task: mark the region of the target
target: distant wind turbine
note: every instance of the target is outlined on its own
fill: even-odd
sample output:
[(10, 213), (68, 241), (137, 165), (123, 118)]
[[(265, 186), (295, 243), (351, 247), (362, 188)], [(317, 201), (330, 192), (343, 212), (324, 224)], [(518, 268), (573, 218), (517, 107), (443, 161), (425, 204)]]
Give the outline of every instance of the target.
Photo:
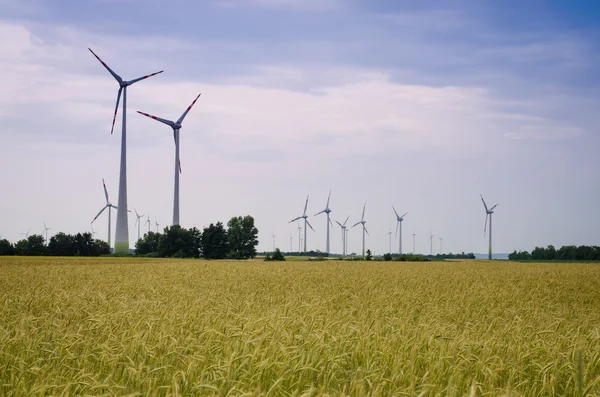
[(30, 230), (30, 227), (26, 233), (21, 233), (21, 235), (24, 235), (26, 239), (28, 239)]
[(140, 215), (138, 214), (136, 209), (134, 207), (134, 211), (136, 215), (136, 221), (134, 226), (137, 225), (138, 229), (138, 240), (140, 240), (141, 233), (140, 232), (141, 227), (141, 223), (140, 219), (145, 216), (144, 215)]
[(366, 222), (364, 219), (365, 211), (366, 207), (366, 203), (365, 203), (363, 208), (361, 220), (352, 226), (352, 228), (360, 224), (362, 225), (363, 232), (362, 241), (362, 255), (364, 258), (365, 254), (365, 233), (369, 234), (365, 226)]
[(199, 93), (192, 103), (176, 121), (167, 120), (142, 112), (138, 111), (138, 113), (153, 119), (169, 126), (173, 129), (173, 133), (175, 144), (175, 153), (174, 194), (173, 217), (173, 225), (179, 225), (179, 175), (181, 172), (181, 167), (179, 155), (180, 151), (180, 130), (182, 127), (183, 120), (201, 95)]
[(304, 224), (305, 222), (304, 229), (304, 251), (306, 254), (307, 250), (307, 241), (306, 237), (307, 231), (307, 226), (311, 228), (314, 231), (313, 227), (310, 224), (307, 219), (308, 217), (306, 213), (309, 197), (308, 195), (307, 197), (304, 210), (303, 215), (293, 219), (288, 223), (291, 223), (301, 219), (304, 219)]
[(148, 233), (152, 232), (151, 231), (151, 223), (149, 213), (148, 213), (147, 217), (147, 221), (145, 222), (148, 228)]
[(406, 216), (408, 212), (405, 213), (401, 216), (399, 216), (397, 212), (393, 206), (392, 207), (396, 217), (397, 223), (396, 231), (396, 235), (399, 236), (399, 255), (403, 254), (402, 253), (402, 221), (404, 220), (404, 216)]
[(48, 228), (44, 220), (43, 225), (44, 223), (44, 229), (46, 244), (48, 244), (48, 230), (51, 230), (51, 228)]
[(148, 78), (163, 72), (163, 70), (128, 81), (124, 80), (117, 74), (89, 48), (88, 49), (116, 80), (120, 87), (118, 91), (116, 105), (113, 118), (111, 133), (112, 134), (114, 130), (114, 126), (119, 106), (121, 95), (123, 95), (122, 127), (119, 188), (118, 198), (117, 221), (115, 240), (115, 253), (120, 254), (129, 254), (129, 241), (127, 211), (128, 207), (127, 202), (127, 167), (126, 144), (126, 116), (127, 94), (127, 87), (137, 82)]
[(391, 228), (390, 226), (390, 230), (384, 235), (389, 236), (389, 253), (391, 254), (392, 249), (391, 246), (391, 242), (393, 233), (391, 232)]
[(415, 241), (416, 233), (415, 235), (414, 230), (412, 234), (413, 238), (413, 256), (415, 253)]
[(155, 219), (156, 234), (157, 233), (159, 232), (159, 222), (158, 224), (157, 219)]
[(432, 233), (430, 229), (430, 255), (432, 255), (432, 243), (434, 235)]
[(93, 224), (91, 224), (91, 231), (92, 239), (96, 238), (94, 237), (97, 233), (97, 231), (96, 233), (93, 227)]
[(349, 215), (344, 222), (343, 224), (336, 220), (336, 223), (341, 227), (342, 233), (343, 257), (344, 256), (346, 255), (346, 246), (347, 248), (346, 240), (347, 228), (346, 224), (349, 218)]
[(484, 227), (484, 238), (488, 221), (488, 216), (489, 218), (489, 242), (488, 259), (491, 260), (492, 258), (492, 215), (494, 212), (493, 210), (499, 205), (497, 204), (495, 205), (491, 208), (489, 210), (484, 199), (482, 195), (480, 194), (481, 199), (485, 208), (486, 214), (486, 219)]
[(325, 213), (327, 217), (326, 234), (326, 253), (329, 254), (330, 252), (330, 225), (333, 226), (332, 222), (331, 222), (330, 218), (331, 208), (330, 210), (329, 206), (331, 191), (330, 189), (325, 209), (321, 211), (314, 215), (316, 216), (320, 214)]
[(275, 237), (276, 237), (273, 230), (272, 231), (272, 243), (273, 247), (272, 250), (274, 253), (275, 249)]
[[(109, 248), (111, 245), (111, 210), (112, 208), (116, 209), (119, 208), (115, 206), (110, 202), (106, 186), (104, 180), (105, 179), (102, 179), (103, 183), (103, 185), (106, 201), (106, 205), (102, 208), (92, 221), (92, 223), (101, 215), (104, 210), (108, 208), (108, 242)], [(127, 213), (125, 210), (125, 215), (126, 217)]]
[(297, 224), (297, 228), (295, 234), (294, 232), (294, 237), (297, 232), (298, 234), (298, 251), (300, 254), (301, 250), (301, 238), (302, 228), (298, 222)]

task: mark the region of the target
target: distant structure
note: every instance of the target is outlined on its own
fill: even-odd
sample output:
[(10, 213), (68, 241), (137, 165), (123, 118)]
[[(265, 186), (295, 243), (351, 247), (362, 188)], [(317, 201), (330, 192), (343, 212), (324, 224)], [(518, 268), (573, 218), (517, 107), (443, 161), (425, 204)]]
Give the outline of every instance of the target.
[(432, 250), (433, 245), (432, 244), (434, 243), (432, 243), (434, 235), (432, 233), (430, 229), (430, 255), (433, 255)]
[(307, 232), (307, 226), (308, 226), (314, 231), (313, 227), (310, 224), (307, 219), (308, 217), (306, 213), (307, 212), (307, 208), (309, 197), (308, 195), (307, 197), (304, 210), (303, 215), (293, 219), (288, 223), (291, 223), (301, 219), (304, 219), (304, 224), (305, 222), (304, 229), (304, 252), (307, 252), (307, 242), (306, 238)]
[(349, 215), (344, 222), (343, 224), (338, 221), (335, 222), (341, 227), (342, 233), (342, 243), (343, 247), (342, 252), (344, 257), (347, 253), (347, 238), (346, 240), (347, 234), (347, 228), (346, 224), (349, 218)]
[(414, 230), (412, 234), (413, 238), (413, 256), (415, 253), (415, 241), (416, 233), (415, 235)]
[(46, 244), (48, 244), (48, 230), (51, 230), (51, 228), (47, 227), (46, 222), (45, 224), (45, 220), (43, 223), (44, 225), (44, 229), (43, 229), (44, 231)]
[(321, 211), (314, 215), (316, 216), (320, 214), (325, 213), (327, 217), (326, 232), (326, 253), (329, 254), (330, 252), (330, 225), (333, 226), (331, 221), (330, 218), (331, 208), (330, 210), (329, 206), (331, 191), (330, 189), (329, 193), (326, 206), (324, 210)]
[(134, 207), (134, 211), (136, 216), (136, 221), (134, 226), (137, 225), (138, 231), (138, 235), (137, 239), (140, 240), (141, 236), (140, 230), (141, 228), (141, 223), (140, 219), (145, 216), (144, 215), (140, 215), (138, 214), (136, 209)]
[(126, 140), (126, 115), (127, 87), (137, 82), (158, 74), (163, 72), (163, 70), (128, 81), (124, 80), (111, 69), (89, 48), (89, 50), (97, 59), (117, 81), (119, 86), (115, 110), (112, 123), (111, 134), (114, 132), (114, 126), (121, 96), (123, 96), (122, 127), (120, 167), (119, 191), (118, 196), (117, 222), (115, 240), (115, 248), (114, 252), (117, 254), (129, 254), (129, 241), (127, 211), (128, 207), (127, 202), (127, 171)]
[(401, 216), (399, 216), (397, 212), (393, 206), (392, 206), (394, 213), (396, 217), (397, 224), (396, 231), (396, 235), (399, 236), (399, 255), (403, 254), (402, 253), (402, 221), (404, 220), (404, 216), (405, 216), (409, 213), (407, 212), (405, 213)]
[(392, 249), (391, 242), (393, 233), (391, 231), (391, 226), (389, 230), (389, 231), (384, 235), (389, 236), (389, 251), (390, 255), (392, 253)]
[(365, 203), (363, 208), (361, 220), (352, 226), (353, 227), (354, 227), (360, 224), (362, 225), (363, 232), (362, 241), (362, 255), (364, 258), (365, 254), (365, 233), (369, 234), (366, 228), (366, 222), (364, 219), (365, 211), (366, 207), (366, 203)]
[(148, 213), (147, 217), (147, 221), (145, 222), (147, 226), (148, 230), (148, 233), (152, 232), (151, 231), (151, 223), (149, 213)]
[[(111, 245), (111, 210), (112, 208), (117, 209), (119, 208), (115, 206), (110, 202), (109, 197), (105, 183), (104, 178), (102, 181), (106, 200), (106, 204), (93, 219), (91, 223), (93, 224), (94, 221), (101, 215), (104, 210), (108, 208), (108, 242), (109, 248)], [(127, 212), (124, 213), (127, 214)]]
[(492, 258), (492, 215), (494, 212), (493, 210), (497, 207), (499, 203), (498, 203), (489, 209), (488, 208), (486, 203), (482, 195), (480, 194), (481, 199), (483, 203), (486, 213), (486, 218), (484, 228), (484, 236), (485, 238), (486, 229), (488, 221), (488, 216), (489, 218), (489, 240), (488, 259), (491, 260)]
[(199, 98), (201, 94), (198, 95), (191, 104), (175, 122), (157, 117), (143, 112), (138, 111), (138, 113), (167, 125), (173, 129), (173, 133), (175, 145), (174, 187), (173, 224), (174, 225), (179, 225), (179, 176), (181, 172), (181, 167), (179, 154), (180, 152), (180, 130), (182, 127), (183, 120)]

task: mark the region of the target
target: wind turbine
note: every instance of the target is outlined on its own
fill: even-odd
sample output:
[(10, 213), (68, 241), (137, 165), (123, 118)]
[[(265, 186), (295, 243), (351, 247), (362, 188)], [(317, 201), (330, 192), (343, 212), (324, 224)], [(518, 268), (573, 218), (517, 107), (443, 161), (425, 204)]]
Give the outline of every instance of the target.
[(342, 233), (343, 255), (345, 256), (346, 254), (346, 238), (347, 228), (346, 224), (349, 218), (349, 215), (344, 222), (343, 224), (336, 220), (336, 223), (341, 227)]
[(21, 233), (21, 235), (24, 235), (26, 239), (28, 239), (30, 230), (30, 227), (26, 233)]
[(304, 219), (304, 224), (305, 222), (304, 229), (304, 252), (307, 252), (307, 241), (306, 237), (307, 231), (307, 226), (309, 226), (314, 233), (314, 228), (310, 224), (307, 219), (308, 217), (306, 214), (309, 197), (308, 195), (307, 197), (304, 210), (303, 215), (293, 219), (289, 223), (302, 219)]
[(93, 224), (91, 224), (92, 239), (94, 239), (94, 237), (97, 233), (97, 231), (96, 233), (93, 227)]
[(276, 237), (273, 230), (272, 231), (272, 237), (271, 235), (272, 239), (273, 247), (273, 253), (275, 250), (275, 237)]
[(482, 201), (486, 211), (486, 219), (484, 227), (484, 238), (488, 221), (488, 216), (489, 218), (489, 242), (488, 259), (491, 260), (492, 258), (492, 215), (494, 212), (493, 210), (499, 205), (497, 204), (492, 207), (493, 208), (488, 209), (486, 203), (481, 194), (480, 194)]
[(163, 70), (128, 81), (124, 80), (111, 69), (89, 48), (88, 49), (116, 80), (119, 84), (116, 105), (112, 123), (111, 134), (113, 133), (121, 95), (123, 96), (122, 127), (120, 162), (120, 173), (118, 198), (117, 221), (115, 240), (115, 254), (129, 254), (129, 241), (127, 211), (128, 207), (127, 202), (127, 167), (126, 144), (126, 115), (127, 93), (127, 87), (137, 82), (148, 78), (163, 72)]
[(406, 216), (408, 212), (405, 213), (401, 216), (399, 216), (397, 212), (393, 206), (392, 207), (396, 217), (397, 222), (396, 233), (397, 237), (399, 234), (399, 255), (403, 254), (402, 253), (402, 221), (404, 220), (404, 216)]
[(138, 229), (138, 240), (140, 240), (140, 233), (141, 223), (140, 219), (145, 216), (144, 215), (140, 215), (138, 214), (136, 209), (134, 207), (134, 211), (136, 215), (136, 220), (135, 224), (137, 225)]
[(434, 235), (432, 233), (430, 229), (430, 255), (432, 255), (432, 243)]
[(415, 253), (415, 241), (416, 233), (415, 235), (414, 230), (412, 235), (413, 237), (413, 256)]
[(298, 222), (297, 225), (298, 226), (294, 235), (294, 237), (297, 232), (298, 234), (299, 241), (298, 246), (298, 251), (300, 254), (301, 250), (301, 238), (302, 228)]
[(182, 127), (183, 120), (201, 95), (199, 93), (192, 103), (175, 122), (157, 117), (143, 112), (138, 111), (138, 113), (158, 121), (169, 126), (173, 129), (173, 133), (175, 145), (175, 157), (174, 190), (173, 222), (173, 225), (179, 225), (179, 176), (181, 172), (181, 168), (179, 155), (180, 149), (180, 130)]
[[(114, 206), (110, 201), (104, 180), (103, 178), (103, 185), (106, 201), (106, 205), (103, 207), (92, 221), (91, 223), (92, 223), (101, 215), (104, 210), (108, 208), (108, 242), (109, 248), (111, 245), (111, 209), (113, 208), (117, 209), (118, 207)], [(125, 216), (127, 215), (127, 211), (125, 211)]]
[(329, 206), (331, 191), (330, 189), (329, 193), (326, 206), (324, 210), (321, 211), (314, 215), (316, 216), (320, 214), (325, 213), (327, 216), (326, 240), (326, 253), (329, 254), (330, 252), (330, 225), (333, 226), (332, 222), (331, 222), (330, 218), (331, 208), (330, 210)]
[(147, 225), (148, 229), (148, 233), (152, 232), (151, 231), (151, 223), (149, 215), (149, 212), (147, 216), (147, 221), (145, 222)]
[(155, 219), (156, 234), (157, 232), (158, 234), (159, 226), (159, 222), (158, 224), (157, 219)]
[(443, 241), (443, 237), (438, 237), (440, 241), (440, 253), (442, 256), (443, 252), (442, 245)]
[(362, 255), (364, 258), (365, 254), (365, 233), (369, 234), (365, 226), (366, 222), (364, 219), (365, 211), (366, 207), (366, 203), (365, 202), (363, 209), (361, 220), (352, 226), (352, 228), (360, 224), (362, 225), (363, 232), (362, 241)]
[(389, 253), (391, 254), (392, 249), (391, 246), (391, 237), (393, 234), (391, 231), (391, 226), (389, 232), (384, 235), (389, 236)]
[(51, 229), (52, 228), (48, 228), (44, 220), (43, 224), (44, 222), (44, 229), (46, 244), (48, 244), (48, 239), (47, 235), (48, 237), (47, 231)]

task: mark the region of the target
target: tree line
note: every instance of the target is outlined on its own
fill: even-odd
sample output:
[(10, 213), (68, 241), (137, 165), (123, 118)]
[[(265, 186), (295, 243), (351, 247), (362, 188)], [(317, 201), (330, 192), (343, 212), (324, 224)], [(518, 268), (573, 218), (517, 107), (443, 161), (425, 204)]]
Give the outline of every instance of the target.
[(66, 234), (61, 232), (51, 237), (46, 245), (43, 235), (32, 235), (13, 244), (6, 239), (0, 240), (0, 255), (42, 256), (98, 256), (111, 253), (109, 246), (106, 242), (92, 238), (92, 233), (78, 233), (74, 235)]
[(563, 246), (557, 250), (553, 245), (549, 245), (547, 248), (539, 247), (535, 247), (530, 254), (528, 251), (515, 251), (508, 256), (508, 260), (540, 260), (549, 261), (553, 260), (576, 261), (600, 261), (600, 247), (596, 246), (585, 246), (587, 245), (577, 246), (571, 245), (567, 246)]
[(218, 259), (248, 259), (256, 257), (256, 247), (258, 243), (258, 230), (254, 224), (254, 218), (249, 216), (231, 218), (227, 224), (227, 230), (222, 222), (212, 223), (201, 231), (197, 228), (185, 229), (178, 225), (164, 228), (163, 233), (150, 232), (135, 243), (135, 254), (153, 257), (193, 258)]

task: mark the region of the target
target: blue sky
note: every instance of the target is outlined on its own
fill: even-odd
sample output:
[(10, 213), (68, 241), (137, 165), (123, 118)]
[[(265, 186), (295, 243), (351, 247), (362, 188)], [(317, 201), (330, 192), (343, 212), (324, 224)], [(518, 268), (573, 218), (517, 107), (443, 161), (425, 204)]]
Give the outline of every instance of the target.
[[(277, 235), (277, 245), (287, 250), (294, 227), (286, 223), (300, 214), (306, 194), (312, 195), (308, 212), (319, 212), (332, 188), (333, 219), (357, 221), (365, 201), (370, 235), (367, 245), (380, 254), (388, 249), (385, 234), (393, 221), (392, 205), (408, 215), (404, 224), (404, 247), (412, 246), (411, 232), (417, 233), (417, 252), (429, 251), (428, 233), (444, 237), (444, 251), (486, 252), (480, 191), (491, 202), (500, 202), (494, 221), (495, 251), (504, 252), (549, 244), (600, 244), (599, 209), (598, 115), (600, 4), (590, 1), (471, 2), (462, 1), (254, 0), (177, 1), (98, 0), (85, 2), (0, 0), (0, 35), (9, 37), (0, 56), (0, 117), (2, 121), (0, 163), (13, 194), (0, 197), (0, 233), (14, 241), (29, 228), (36, 233), (44, 220), (55, 230), (74, 232), (89, 228), (89, 222), (103, 203), (101, 180), (104, 176), (116, 202), (120, 129), (110, 137), (110, 123), (117, 85), (86, 49), (91, 46), (115, 71), (130, 79), (162, 68), (166, 72), (131, 88), (128, 113), (129, 205), (168, 225), (172, 206), (172, 144), (168, 131), (136, 116), (137, 109), (168, 118), (177, 117), (199, 91), (203, 93), (182, 131), (182, 225), (201, 226), (239, 214), (252, 213), (261, 231), (261, 249), (269, 249), (271, 230)], [(325, 223), (314, 217), (315, 233), (309, 235), (309, 248), (324, 249)], [(360, 252), (360, 233), (354, 228), (349, 236), (351, 251)], [(334, 252), (342, 250), (338, 229), (331, 233)], [(106, 237), (105, 219), (95, 225), (101, 239)], [(132, 218), (129, 233), (135, 237)]]

